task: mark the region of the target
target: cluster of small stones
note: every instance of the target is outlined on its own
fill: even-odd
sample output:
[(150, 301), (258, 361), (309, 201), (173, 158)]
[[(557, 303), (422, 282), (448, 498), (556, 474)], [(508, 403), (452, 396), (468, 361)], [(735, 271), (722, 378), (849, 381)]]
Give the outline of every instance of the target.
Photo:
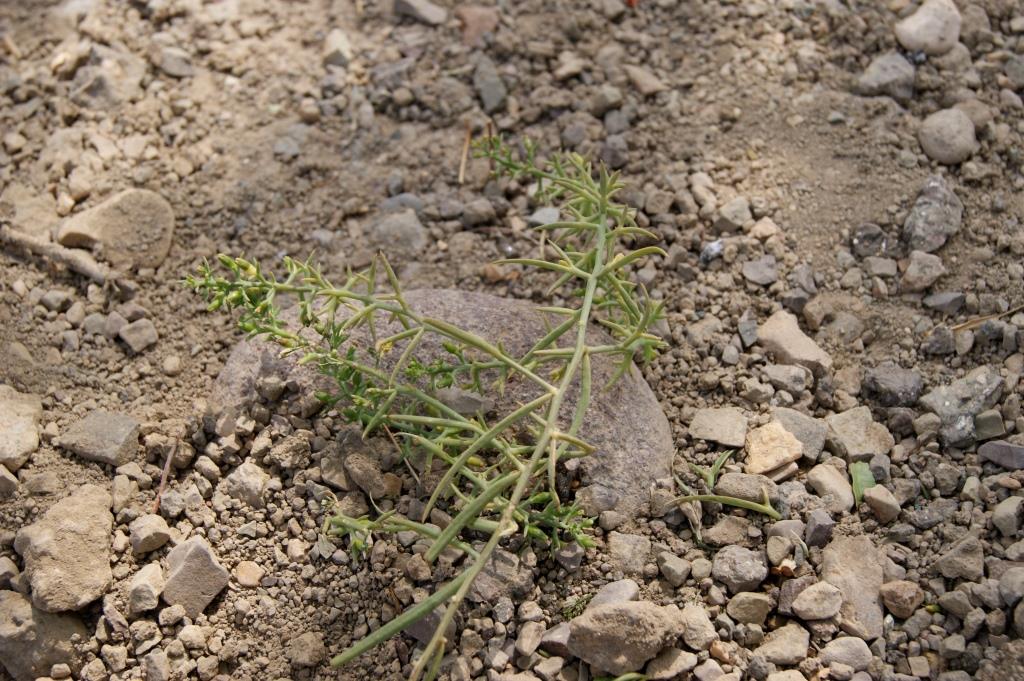
[[(200, 257), (231, 249), (266, 257), (319, 249), (336, 272), (385, 246), (409, 277), (542, 300), (549, 280), (484, 264), (496, 256), (537, 252), (524, 228), (557, 219), (516, 182), (486, 181), (486, 165), (470, 162), (464, 188), (437, 158), (459, 146), (467, 119), (600, 158), (632, 182), (622, 197), (669, 250), (635, 274), (666, 305), (668, 352), (646, 371), (675, 427), (680, 475), (700, 489), (686, 462), (710, 464), (723, 448), (736, 449), (713, 491), (760, 502), (764, 490), (783, 520), (704, 503), (698, 542), (691, 513), (670, 506), (671, 481), (653, 493), (648, 517), (599, 516), (593, 551), (508, 545), (464, 608), (443, 671), (451, 680), (573, 681), (636, 670), (654, 679), (793, 681), (891, 681), (1013, 678), (1024, 625), (1024, 423), (1020, 410), (1024, 314), (1009, 314), (964, 326), (973, 317), (1006, 314), (1020, 288), (1024, 14), (1015, 2), (930, 0), (848, 10), (839, 4), (640, 0), (638, 13), (613, 0), (556, 19), (542, 0), (453, 9), (423, 0), (371, 4), (359, 22), (341, 9), (323, 18), (278, 1), (245, 12), (235, 2), (69, 2), (57, 7), (17, 66), (0, 63), (0, 215), (14, 227), (133, 270), (140, 296), (126, 303), (78, 279), (18, 263), (3, 280), (4, 319), (23, 332), (15, 342), (4, 334), (0, 423), (0, 660), (16, 679), (312, 678), (327, 675), (326, 659), (425, 597), (462, 564), (457, 554), (427, 566), (414, 534), (378, 538), (365, 558), (317, 541), (330, 495), (349, 516), (369, 513), (369, 502), (414, 516), (425, 492), (386, 441), (365, 443), (297, 386), (264, 375), (253, 404), (231, 413), (192, 403), (231, 345), (222, 327), (185, 330), (180, 311), (198, 311), (172, 283)], [(816, 254), (808, 232), (783, 217), (814, 195), (819, 168), (800, 168), (798, 180), (773, 171), (786, 162), (756, 124), (781, 105), (791, 135), (832, 135), (865, 165), (838, 164), (853, 176), (882, 169), (902, 192), (864, 223), (833, 216), (817, 227), (841, 235), (841, 246)], [(342, 671), (346, 678), (401, 676), (430, 632), (429, 620)], [(857, 506), (848, 471), (865, 461), (877, 482)], [(172, 456), (170, 483), (153, 509), (163, 463)], [(753, 132), (723, 151), (736, 128)], [(825, 181), (825, 193), (858, 190)]]

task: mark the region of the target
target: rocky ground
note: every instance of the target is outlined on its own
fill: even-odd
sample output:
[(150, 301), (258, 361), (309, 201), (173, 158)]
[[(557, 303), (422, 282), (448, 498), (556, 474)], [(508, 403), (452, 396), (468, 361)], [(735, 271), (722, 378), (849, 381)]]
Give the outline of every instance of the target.
[[(643, 498), (596, 503), (595, 549), (548, 551), (510, 544), (464, 611), (443, 673), (452, 678), (578, 681), (640, 670), (650, 679), (896, 681), (1024, 678), (1024, 420), (1020, 405), (1024, 367), (1024, 145), (1024, 9), (1014, 0), (839, 1), (685, 0), (385, 1), (183, 0), (0, 3), (0, 347), (0, 663), (0, 679), (402, 679), (426, 630), (412, 630), (336, 672), (327, 658), (429, 594), (449, 574), (426, 566), (414, 537), (379, 537), (366, 559), (317, 540), (330, 494), (351, 514), (367, 510), (369, 495), (385, 507), (411, 512), (423, 491), (386, 442), (360, 443), (336, 412), (320, 410), (304, 382), (268, 362), (249, 365), (246, 399), (227, 402), (242, 362), (227, 363), (239, 336), (227, 314), (211, 314), (179, 281), (203, 259), (224, 251), (267, 260), (316, 253), (330, 275), (365, 264), (375, 249), (386, 248), (407, 286), (451, 287), (542, 303), (549, 279), (487, 262), (504, 255), (537, 255), (540, 244), (527, 227), (553, 219), (518, 183), (490, 180), (486, 163), (473, 160), (459, 183), (459, 160), (466, 129), (480, 134), (488, 120), (501, 134), (586, 153), (621, 171), (640, 222), (661, 235), (667, 254), (638, 268), (634, 276), (666, 303), (669, 350), (643, 371), (668, 420), (661, 449), (682, 481), (703, 490), (689, 463), (707, 466), (725, 449), (736, 449), (714, 491), (759, 501), (765, 489), (782, 520), (717, 504), (672, 508), (673, 479), (655, 479)], [(876, 482), (857, 505), (849, 471), (864, 461)], [(633, 427), (661, 428), (660, 413), (633, 403)], [(155, 505), (163, 465), (170, 459), (169, 484)]]

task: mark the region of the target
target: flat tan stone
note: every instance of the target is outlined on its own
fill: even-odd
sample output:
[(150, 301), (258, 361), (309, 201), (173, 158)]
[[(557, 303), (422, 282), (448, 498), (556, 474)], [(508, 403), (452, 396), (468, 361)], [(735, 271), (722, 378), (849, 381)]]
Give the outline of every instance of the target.
[(758, 328), (758, 340), (769, 352), (773, 353), (779, 363), (804, 365), (818, 377), (832, 368), (832, 358), (801, 330), (795, 316), (783, 310), (779, 310), (775, 313)]
[(265, 570), (256, 563), (252, 561), (241, 561), (235, 568), (233, 572), (235, 578), (240, 586), (251, 588), (257, 587), (265, 574)]
[(803, 450), (803, 446), (800, 441), (777, 421), (772, 421), (767, 424), (748, 433), (746, 440), (746, 455), (745, 472), (751, 474), (767, 474), (788, 464), (794, 463), (800, 459)]
[(57, 239), (60, 244), (69, 247), (88, 248), (100, 251), (100, 257), (117, 267), (157, 267), (165, 260), (170, 248), (174, 227), (174, 215), (169, 203), (157, 193), (141, 189), (128, 189), (114, 195), (95, 206), (70, 217), (59, 227)]

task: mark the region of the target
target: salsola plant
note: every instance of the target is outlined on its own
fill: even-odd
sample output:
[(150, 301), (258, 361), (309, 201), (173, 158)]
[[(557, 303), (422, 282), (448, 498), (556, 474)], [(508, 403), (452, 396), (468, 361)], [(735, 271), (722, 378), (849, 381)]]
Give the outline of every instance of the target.
[[(555, 155), (542, 164), (528, 142), (515, 151), (493, 137), (478, 144), (477, 153), (489, 159), (496, 172), (536, 184), (538, 199), (559, 205), (564, 219), (541, 227), (551, 259), (516, 258), (503, 261), (553, 272), (550, 292), (572, 303), (541, 308), (550, 321), (547, 333), (524, 354), (514, 357), (497, 344), (438, 319), (418, 314), (405, 300), (397, 277), (384, 255), (378, 255), (367, 270), (349, 274), (341, 284), (330, 283), (314, 264), (285, 258), (283, 279), (240, 257), (219, 256), (222, 275), (206, 264), (186, 283), (208, 299), (211, 311), (223, 307), (241, 311), (239, 326), (251, 336), (265, 337), (333, 379), (338, 390), (323, 397), (368, 434), (382, 432), (395, 439), (406, 453), (425, 457), (424, 470), (441, 460), (444, 472), (425, 504), (421, 517), (407, 518), (393, 511), (357, 518), (335, 513), (325, 523), (325, 534), (342, 539), (357, 553), (367, 549), (375, 533), (413, 530), (431, 543), (423, 557), (431, 564), (448, 548), (464, 553), (461, 571), (426, 598), (333, 658), (332, 665), (341, 666), (446, 604), (443, 617), (414, 667), (411, 678), (436, 677), (446, 647), (445, 633), (474, 581), (503, 540), (518, 534), (543, 546), (556, 547), (569, 540), (590, 547), (589, 524), (575, 505), (559, 499), (556, 482), (560, 461), (590, 454), (593, 449), (579, 436), (592, 393), (605, 387), (591, 384), (594, 357), (605, 354), (617, 365), (616, 378), (636, 361), (649, 361), (663, 343), (648, 330), (662, 315), (661, 305), (628, 278), (629, 265), (644, 257), (663, 253), (658, 247), (635, 245), (655, 237), (637, 226), (631, 210), (613, 200), (621, 181), (577, 155)], [(514, 381), (531, 383), (537, 396), (506, 413), (464, 415), (437, 398), (437, 389), (451, 387), (486, 394)], [(284, 295), (297, 301), (299, 328), (284, 321), (278, 302)], [(427, 522), (430, 512), (443, 500), (452, 519), (443, 530)], [(421, 359), (427, 338), (442, 346), (441, 358)], [(596, 323), (608, 331), (600, 343), (589, 343), (587, 329)]]

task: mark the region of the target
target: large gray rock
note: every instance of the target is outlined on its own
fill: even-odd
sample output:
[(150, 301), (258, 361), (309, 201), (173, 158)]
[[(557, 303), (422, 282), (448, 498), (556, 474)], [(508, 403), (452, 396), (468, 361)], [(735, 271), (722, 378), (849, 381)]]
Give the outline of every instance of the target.
[(41, 399), (36, 395), (20, 393), (7, 385), (0, 385), (0, 465), (6, 466), (12, 474), (26, 463), (39, 444), (38, 423), (42, 413)]
[(903, 226), (903, 236), (911, 249), (930, 253), (942, 247), (950, 237), (958, 232), (962, 223), (963, 204), (941, 176), (930, 176), (921, 190)]
[[(633, 368), (609, 389), (594, 390), (581, 433), (582, 438), (596, 448), (593, 454), (580, 460), (578, 472), (582, 483), (576, 497), (589, 515), (613, 509), (632, 516), (646, 507), (654, 481), (670, 477), (674, 446), (669, 425), (656, 398), (637, 369)], [(501, 345), (512, 356), (523, 356), (546, 332), (544, 315), (526, 302), (470, 292), (426, 289), (404, 292), (407, 302), (418, 314), (438, 318)], [(235, 348), (215, 384), (209, 402), (224, 410), (239, 406), (254, 398), (257, 378), (273, 375), (296, 382), (303, 393), (336, 389), (332, 383), (309, 366), (298, 366), (296, 358), (279, 358), (279, 348), (264, 341), (243, 340)], [(496, 405), (492, 422), (540, 394), (528, 381), (510, 381), (502, 395), (495, 395)], [(613, 362), (603, 355), (593, 360), (593, 386), (604, 386), (616, 370)], [(446, 355), (433, 335), (428, 335), (421, 344), (420, 360), (426, 363)], [(563, 407), (561, 418), (567, 423), (575, 406), (579, 391), (574, 387)], [(604, 332), (594, 327), (588, 331), (588, 342), (603, 343), (609, 340)], [(397, 326), (381, 322), (376, 328), (380, 337), (395, 332)], [(385, 367), (401, 353), (392, 351), (384, 360)]]
[(112, 499), (107, 489), (87, 483), (67, 497), (56, 503), (39, 520), (17, 532), (13, 548), (23, 557), (26, 575), (32, 588), (32, 598), (34, 606), (49, 613), (80, 609), (103, 595), (111, 584), (112, 578), (109, 556), (113, 517), (110, 511)]
[(75, 665), (75, 653), (71, 637), (78, 635), (83, 641), (87, 636), (86, 629), (78, 619), (72, 616), (51, 614), (35, 608), (27, 597), (14, 591), (0, 591), (0, 663), (16, 681), (32, 681), (37, 678), (48, 676), (53, 665), (58, 664)]
[(1003, 468), (1011, 470), (1019, 470), (1024, 468), (1024, 446), (1001, 440), (985, 442), (978, 449), (979, 458), (982, 462), (989, 461)]
[(873, 96), (886, 95), (900, 102), (907, 102), (913, 97), (915, 76), (915, 70), (913, 65), (897, 52), (888, 52), (873, 59), (865, 71), (859, 78), (854, 87), (855, 93), (864, 96)]
[(128, 463), (136, 452), (138, 447), (139, 423), (129, 415), (96, 410), (74, 424), (59, 438), (58, 445), (88, 460), (115, 466), (120, 466)]
[(142, 189), (128, 189), (110, 197), (99, 204), (68, 218), (58, 230), (57, 239), (64, 246), (98, 249), (105, 260), (118, 267), (158, 267), (169, 253), (174, 229), (174, 214), (168, 201), (153, 191)]
[(862, 383), (862, 388), (867, 395), (875, 398), (882, 407), (902, 406), (911, 407), (916, 403), (923, 389), (923, 379), (918, 371), (911, 369), (905, 369), (891, 361), (886, 361), (867, 370)]
[(935, 561), (932, 566), (932, 571), (939, 574), (948, 579), (963, 579), (969, 581), (980, 581), (984, 576), (984, 550), (980, 540), (972, 534), (968, 534), (944, 551)]
[(163, 593), (163, 599), (170, 605), (181, 604), (190, 618), (195, 619), (229, 582), (229, 573), (219, 562), (210, 545), (202, 537), (194, 537), (172, 549), (167, 557), (168, 575)]
[(849, 462), (866, 461), (877, 455), (888, 455), (895, 443), (894, 438), (885, 426), (874, 421), (870, 409), (866, 406), (861, 406), (829, 416), (825, 419), (829, 429), (827, 443), (830, 449), (837, 455), (842, 456)]
[(952, 446), (967, 446), (975, 440), (975, 417), (984, 410), (992, 408), (998, 401), (1002, 394), (1004, 382), (998, 371), (987, 366), (982, 366), (972, 371), (965, 377), (945, 386), (938, 387), (921, 397), (920, 403), (926, 410), (938, 415), (942, 423), (939, 433), (940, 440), (945, 444)]
[(760, 326), (757, 333), (758, 340), (768, 351), (773, 353), (777, 361), (789, 364), (796, 364), (809, 368), (817, 377), (831, 370), (832, 358), (801, 330), (795, 316), (783, 310), (778, 310)]
[(869, 641), (877, 638), (883, 634), (883, 616), (880, 592), (883, 581), (882, 556), (868, 537), (864, 536), (835, 537), (823, 550), (821, 578), (836, 587), (842, 592), (842, 604), (839, 615), (839, 625), (845, 632)]
[(592, 666), (616, 676), (638, 670), (649, 660), (655, 657), (675, 637), (679, 623), (679, 611), (673, 606), (660, 606), (644, 601), (611, 604), (589, 609), (570, 622), (569, 651)]

